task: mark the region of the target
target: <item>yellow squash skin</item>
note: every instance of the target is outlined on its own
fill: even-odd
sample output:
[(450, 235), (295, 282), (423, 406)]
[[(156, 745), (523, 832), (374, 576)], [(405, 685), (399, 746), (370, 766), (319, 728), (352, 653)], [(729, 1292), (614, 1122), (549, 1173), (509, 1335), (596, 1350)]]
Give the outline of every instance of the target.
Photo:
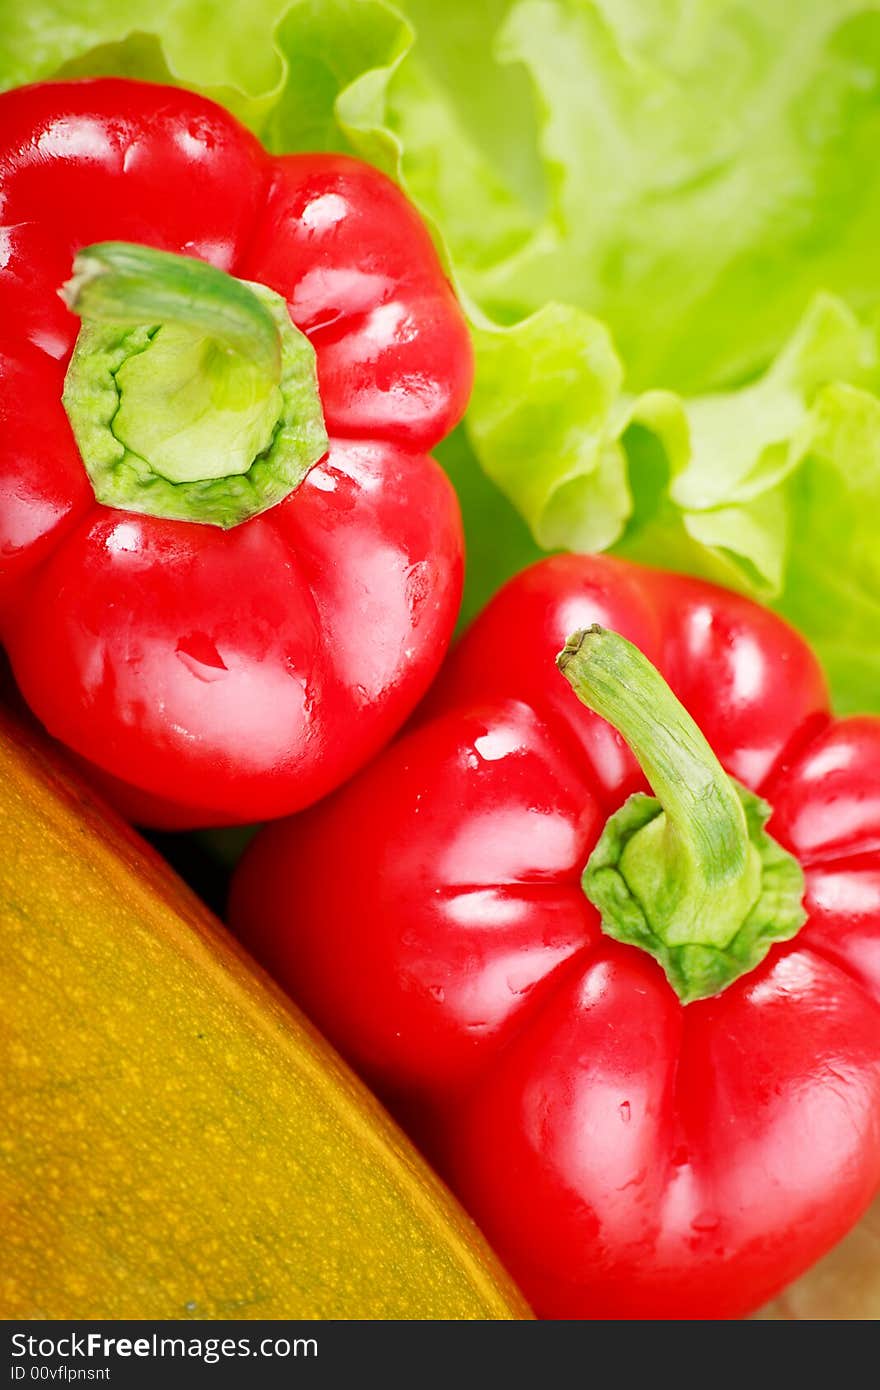
[(0, 1187), (0, 1318), (230, 1318), (495, 1319), (529, 1317), (529, 1312), (474, 1228), (369, 1094), (152, 851), (104, 810), (39, 744), (4, 722), (0, 726)]

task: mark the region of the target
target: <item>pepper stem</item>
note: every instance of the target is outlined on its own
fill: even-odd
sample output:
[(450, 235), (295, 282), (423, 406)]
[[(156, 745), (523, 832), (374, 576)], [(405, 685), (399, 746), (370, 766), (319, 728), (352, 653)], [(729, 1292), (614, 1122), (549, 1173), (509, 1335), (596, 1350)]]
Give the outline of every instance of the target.
[(580, 700), (620, 731), (640, 764), (656, 796), (635, 795), (610, 818), (582, 876), (584, 891), (601, 912), (603, 929), (614, 938), (638, 945), (657, 957), (683, 1002), (713, 994), (756, 965), (775, 941), (792, 937), (804, 922), (801, 866), (763, 830), (771, 808), (727, 776), (696, 724), (646, 657), (622, 636), (595, 626), (571, 636), (556, 662)]
[(77, 257), (61, 297), (83, 321), (65, 381), (63, 401), (98, 501), (111, 506), (152, 515), (230, 527), (284, 500), (328, 447), (311, 344), (292, 324), (283, 298), (264, 286), (245, 283), (201, 261), (136, 244), (109, 242), (85, 248)]
[(61, 296), (69, 309), (84, 320), (130, 325), (177, 324), (210, 338), (246, 360), (275, 384), (279, 384), (281, 360), (279, 332), (271, 313), (246, 284), (200, 260), (133, 243), (107, 242), (88, 246), (75, 257), (72, 276), (61, 289)]

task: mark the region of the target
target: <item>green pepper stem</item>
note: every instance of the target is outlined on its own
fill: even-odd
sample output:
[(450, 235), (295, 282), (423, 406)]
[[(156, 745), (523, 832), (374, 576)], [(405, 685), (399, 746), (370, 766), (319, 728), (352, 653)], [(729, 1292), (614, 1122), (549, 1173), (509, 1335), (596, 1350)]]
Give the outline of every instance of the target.
[(109, 507), (228, 528), (239, 524), (285, 499), (328, 448), (313, 348), (292, 322), (284, 299), (266, 286), (243, 282), (198, 260), (133, 244), (110, 242), (85, 248), (75, 259), (73, 278), (62, 288), (62, 298), (83, 320), (65, 380), (63, 402), (97, 499)]
[(75, 258), (72, 277), (60, 290), (67, 307), (84, 320), (135, 325), (172, 323), (192, 329), (223, 344), (277, 384), (280, 378), (281, 354), (278, 329), (271, 314), (246, 284), (202, 261), (134, 243), (108, 242), (85, 247)]
[(676, 939), (692, 939), (695, 928), (691, 903), (683, 901), (697, 892), (701, 898), (720, 890), (727, 894), (749, 871), (749, 841), (744, 811), (730, 781), (698, 727), (654, 667), (635, 646), (616, 633), (595, 626), (570, 638), (558, 659), (558, 666), (582, 701), (613, 725), (622, 735), (636, 757), (665, 814), (663, 853), (668, 865), (669, 897), (681, 900), (666, 907), (684, 909), (683, 937), (676, 931)]
[(635, 755), (656, 797), (634, 796), (609, 821), (584, 873), (584, 892), (601, 909), (603, 929), (617, 939), (641, 946), (657, 956), (684, 1002), (715, 992), (758, 962), (773, 940), (790, 937), (803, 923), (803, 877), (798, 865), (762, 829), (771, 809), (728, 777), (700, 730), (658, 672), (638, 649), (619, 634), (594, 626), (571, 636), (556, 662), (580, 700), (619, 731)]

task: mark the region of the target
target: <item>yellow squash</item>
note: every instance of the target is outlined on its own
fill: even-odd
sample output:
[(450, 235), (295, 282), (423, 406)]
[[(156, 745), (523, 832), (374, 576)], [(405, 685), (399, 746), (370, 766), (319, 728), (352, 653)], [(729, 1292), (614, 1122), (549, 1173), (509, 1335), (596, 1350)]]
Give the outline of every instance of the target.
[(367, 1092), (156, 855), (99, 807), (51, 755), (5, 723), (0, 728), (0, 1068), (0, 1318), (333, 1318), (456, 1319), (525, 1317), (529, 1313), (474, 1228)]

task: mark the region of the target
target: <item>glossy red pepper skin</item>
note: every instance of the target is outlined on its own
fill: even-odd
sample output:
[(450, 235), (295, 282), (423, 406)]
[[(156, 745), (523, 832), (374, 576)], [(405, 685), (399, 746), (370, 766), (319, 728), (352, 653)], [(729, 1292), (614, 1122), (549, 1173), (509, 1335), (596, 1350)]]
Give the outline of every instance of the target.
[[(538, 1313), (553, 1318), (726, 1318), (748, 1313), (821, 1255), (858, 1219), (880, 1182), (880, 719), (831, 720), (821, 672), (799, 637), (768, 611), (710, 585), (604, 558), (568, 556), (543, 561), (507, 584), (455, 648), (415, 726), (321, 807), (262, 831), (240, 866), (233, 889), (232, 921), (244, 939), (409, 1125), (488, 1234)], [(768, 829), (805, 867), (809, 921), (799, 935), (718, 996), (683, 1006), (653, 958), (603, 935), (579, 878), (608, 814), (645, 783), (619, 735), (579, 703), (553, 664), (568, 634), (595, 622), (621, 632), (644, 651), (697, 721), (727, 770), (768, 797), (776, 809)]]
[[(25, 699), (50, 731), (102, 771), (104, 785), (130, 815), (156, 825), (218, 824), (281, 815), (324, 795), (383, 745), (427, 689), (451, 636), (460, 598), (463, 542), (457, 501), (445, 476), (426, 452), (452, 428), (464, 410), (472, 379), (472, 356), (465, 322), (420, 218), (389, 179), (356, 160), (332, 154), (271, 158), (224, 110), (188, 92), (139, 82), (101, 79), (26, 87), (0, 96), (0, 630)], [(135, 241), (204, 259), (244, 279), (264, 282), (287, 298), (292, 318), (316, 348), (320, 394), (332, 447), (300, 487), (276, 508), (231, 530), (113, 511), (96, 503), (61, 402), (62, 383), (80, 324), (57, 297), (80, 247), (105, 240)]]

